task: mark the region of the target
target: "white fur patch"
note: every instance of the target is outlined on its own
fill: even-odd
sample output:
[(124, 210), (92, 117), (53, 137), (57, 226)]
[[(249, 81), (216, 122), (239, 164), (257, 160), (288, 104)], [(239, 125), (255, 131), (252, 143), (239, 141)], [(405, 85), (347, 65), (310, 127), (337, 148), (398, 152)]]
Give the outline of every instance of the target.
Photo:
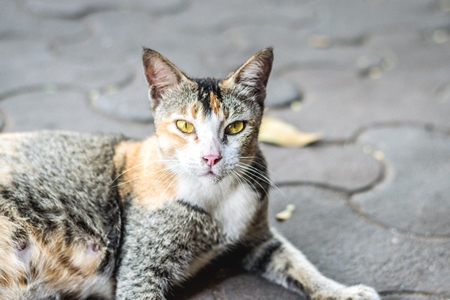
[(206, 185), (194, 178), (189, 179), (180, 184), (178, 192), (178, 198), (186, 202), (199, 207), (206, 211), (218, 221), (222, 229), (223, 233), (230, 242), (234, 242), (240, 238), (247, 228), (258, 207), (258, 195), (249, 186), (242, 184), (238, 184), (233, 177), (227, 175), (223, 180), (216, 184)]

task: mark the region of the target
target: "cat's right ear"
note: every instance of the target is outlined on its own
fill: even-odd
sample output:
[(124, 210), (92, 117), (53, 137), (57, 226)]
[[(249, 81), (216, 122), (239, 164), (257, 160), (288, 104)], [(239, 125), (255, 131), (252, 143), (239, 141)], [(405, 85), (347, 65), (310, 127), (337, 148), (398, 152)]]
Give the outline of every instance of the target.
[(169, 88), (180, 83), (185, 80), (187, 80), (187, 76), (184, 74), (167, 59), (159, 53), (150, 49), (144, 48), (142, 57), (145, 75), (149, 88), (149, 97), (152, 102), (152, 107), (155, 108), (158, 104), (164, 91)]

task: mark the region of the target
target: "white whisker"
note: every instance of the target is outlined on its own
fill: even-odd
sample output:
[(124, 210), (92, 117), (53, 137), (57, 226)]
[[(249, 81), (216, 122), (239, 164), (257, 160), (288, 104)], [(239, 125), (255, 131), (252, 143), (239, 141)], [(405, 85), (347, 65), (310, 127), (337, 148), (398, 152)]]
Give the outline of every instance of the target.
[(134, 165), (136, 166), (131, 167), (124, 171), (120, 174), (113, 180), (111, 184), (112, 184), (115, 182), (122, 176), (128, 172), (139, 167), (140, 167), (155, 163), (156, 162), (177, 162), (177, 160), (151, 160), (153, 161), (148, 161), (140, 164)]
[(286, 202), (287, 203), (288, 201), (286, 196), (285, 195), (275, 183), (267, 176), (263, 174), (259, 170), (252, 166), (244, 163), (238, 163), (237, 166), (242, 169), (246, 170), (252, 174), (258, 179), (263, 181), (267, 183), (277, 191), (283, 198)]

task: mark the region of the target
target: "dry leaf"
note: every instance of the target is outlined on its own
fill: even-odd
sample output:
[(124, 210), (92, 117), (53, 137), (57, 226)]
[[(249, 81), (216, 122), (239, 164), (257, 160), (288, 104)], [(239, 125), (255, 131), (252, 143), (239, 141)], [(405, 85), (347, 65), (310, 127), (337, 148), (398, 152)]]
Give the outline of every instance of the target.
[(269, 117), (264, 117), (261, 126), (259, 136), (259, 141), (277, 145), (294, 147), (299, 146), (305, 146), (312, 143), (316, 142), (322, 138), (321, 134), (312, 133), (308, 133), (300, 131), (294, 126), (283, 121), (275, 118)]
[(286, 209), (276, 214), (276, 219), (280, 221), (284, 221), (290, 219), (292, 216), (293, 211), (294, 213), (295, 207), (293, 204), (288, 204), (290, 205), (287, 205)]

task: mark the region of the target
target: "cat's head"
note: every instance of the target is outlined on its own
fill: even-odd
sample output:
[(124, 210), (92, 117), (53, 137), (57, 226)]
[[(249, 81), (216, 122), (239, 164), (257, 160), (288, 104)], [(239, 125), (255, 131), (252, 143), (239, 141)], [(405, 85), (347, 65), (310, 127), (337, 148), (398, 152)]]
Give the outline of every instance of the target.
[(186, 176), (193, 176), (205, 183), (214, 183), (231, 174), (238, 174), (243, 170), (242, 165), (251, 163), (257, 150), (258, 134), (264, 108), (264, 101), (266, 94), (266, 87), (273, 62), (273, 53), (270, 47), (257, 53), (225, 79), (219, 80), (211, 78), (199, 79), (193, 79), (188, 77), (163, 56), (155, 51), (144, 48), (143, 59), (146, 79), (149, 85), (149, 96), (151, 101), (157, 136), (161, 154), (173, 171)]

